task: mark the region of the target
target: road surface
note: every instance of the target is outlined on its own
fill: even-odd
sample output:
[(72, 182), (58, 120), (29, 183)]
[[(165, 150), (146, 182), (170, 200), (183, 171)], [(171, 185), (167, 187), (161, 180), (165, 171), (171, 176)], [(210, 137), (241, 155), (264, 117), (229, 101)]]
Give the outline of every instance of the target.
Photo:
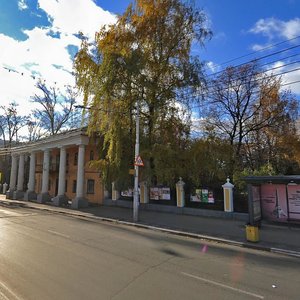
[(64, 215), (27, 209), (16, 206), (8, 207), (0, 206), (0, 299), (8, 300), (35, 299), (73, 299), (173, 299), (300, 299), (300, 260), (296, 258), (232, 246), (206, 242), (200, 240), (176, 236), (155, 231), (110, 223), (93, 221)]

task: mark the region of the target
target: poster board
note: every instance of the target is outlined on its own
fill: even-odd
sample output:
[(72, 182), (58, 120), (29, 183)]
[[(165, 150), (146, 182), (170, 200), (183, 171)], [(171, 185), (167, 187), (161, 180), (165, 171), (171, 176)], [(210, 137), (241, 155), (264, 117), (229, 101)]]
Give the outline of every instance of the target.
[(171, 200), (171, 191), (170, 187), (151, 187), (150, 190), (150, 200)]
[(287, 185), (288, 202), (289, 210), (289, 218), (293, 219), (300, 220), (300, 185)]
[(261, 184), (261, 199), (262, 213), (263, 217), (267, 220), (276, 221), (281, 221), (286, 222), (288, 219), (288, 217), (286, 185), (282, 184)]
[(194, 195), (193, 193), (190, 197), (190, 201), (192, 202), (207, 203), (214, 203), (215, 201), (213, 191), (208, 189), (196, 189)]

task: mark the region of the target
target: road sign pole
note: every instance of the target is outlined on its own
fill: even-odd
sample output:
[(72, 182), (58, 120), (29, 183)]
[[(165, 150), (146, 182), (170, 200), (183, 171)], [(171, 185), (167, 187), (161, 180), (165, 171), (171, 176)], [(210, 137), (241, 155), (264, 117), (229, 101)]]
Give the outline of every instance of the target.
[[(134, 184), (134, 189), (133, 214), (133, 218), (134, 222), (137, 222), (138, 220), (138, 216), (139, 196), (138, 181), (139, 171), (139, 167), (136, 163), (135, 165)], [(136, 125), (136, 135), (135, 154), (135, 161), (139, 154), (139, 105), (137, 101)]]

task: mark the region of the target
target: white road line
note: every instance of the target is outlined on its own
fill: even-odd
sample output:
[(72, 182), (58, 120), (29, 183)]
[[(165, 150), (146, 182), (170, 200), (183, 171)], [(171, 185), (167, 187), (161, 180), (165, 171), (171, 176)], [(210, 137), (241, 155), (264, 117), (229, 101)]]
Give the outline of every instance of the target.
[[(11, 299), (21, 300), (21, 298), (17, 296), (14, 292), (9, 289), (4, 283), (0, 282), (0, 289), (1, 289), (5, 291), (6, 291), (6, 295), (0, 290), (0, 296), (2, 296), (5, 298), (3, 299), (13, 300)], [(7, 297), (8, 296), (10, 297)]]
[(71, 237), (69, 235), (65, 235), (65, 234), (50, 230), (47, 230), (48, 232), (62, 237), (69, 238)]
[(244, 294), (260, 299), (264, 299), (264, 296), (256, 294), (246, 291), (229, 286), (215, 281), (210, 280), (194, 275), (183, 272), (181, 272), (181, 274), (207, 283), (217, 286), (234, 291)]

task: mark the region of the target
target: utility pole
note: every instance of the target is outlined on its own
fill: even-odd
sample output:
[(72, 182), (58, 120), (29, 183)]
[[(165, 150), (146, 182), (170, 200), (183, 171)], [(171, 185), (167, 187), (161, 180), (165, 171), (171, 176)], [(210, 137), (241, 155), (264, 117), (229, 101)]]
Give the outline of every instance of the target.
[(140, 119), (139, 112), (139, 104), (137, 100), (136, 122), (136, 134), (135, 153), (135, 161), (134, 184), (134, 190), (133, 209), (133, 221), (136, 222), (138, 221), (138, 215), (139, 197), (138, 179), (139, 177), (139, 167), (136, 161), (139, 155), (139, 117)]

